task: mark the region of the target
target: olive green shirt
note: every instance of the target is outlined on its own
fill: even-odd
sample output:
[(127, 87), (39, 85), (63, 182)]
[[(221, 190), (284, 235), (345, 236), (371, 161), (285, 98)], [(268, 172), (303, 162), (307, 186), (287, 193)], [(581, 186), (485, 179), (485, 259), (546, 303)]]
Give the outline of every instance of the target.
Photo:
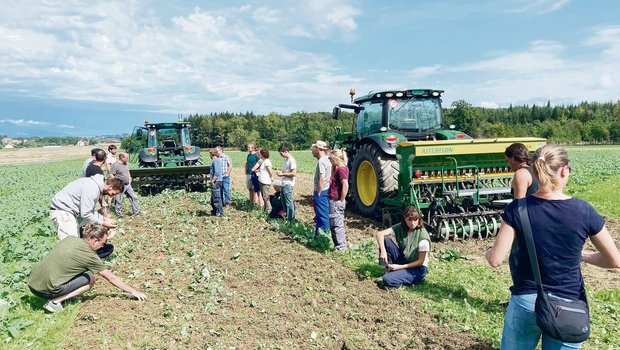
[(28, 284), (30, 287), (40, 292), (50, 294), (55, 294), (60, 291), (63, 285), (76, 276), (87, 271), (96, 274), (107, 269), (104, 263), (90, 247), (88, 243), (80, 238), (69, 236), (56, 245), (40, 262), (35, 265), (29, 277)]
[(391, 227), (391, 228), (395, 235), (397, 244), (402, 252), (404, 257), (407, 262), (412, 262), (418, 260), (420, 242), (423, 240), (427, 240), (430, 246), (430, 236), (424, 227), (409, 231), (402, 227), (402, 223), (400, 223)]

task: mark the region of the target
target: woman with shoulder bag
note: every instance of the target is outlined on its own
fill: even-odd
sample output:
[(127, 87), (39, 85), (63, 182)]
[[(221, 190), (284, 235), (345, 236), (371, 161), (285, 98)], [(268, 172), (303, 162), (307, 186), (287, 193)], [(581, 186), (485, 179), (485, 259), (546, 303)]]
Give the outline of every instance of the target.
[[(533, 174), (539, 182), (538, 191), (522, 200), (529, 220), (543, 289), (546, 295), (565, 300), (585, 300), (585, 291), (580, 268), (581, 261), (605, 268), (620, 268), (620, 254), (605, 225), (603, 217), (587, 202), (565, 195), (563, 191), (569, 178), (571, 167), (565, 150), (557, 145), (546, 145), (537, 150), (533, 160)], [(579, 349), (583, 342), (571, 343), (555, 338), (542, 331), (538, 325), (536, 309), (537, 287), (524, 233), (524, 225), (520, 214), (518, 201), (514, 200), (503, 212), (501, 227), (493, 246), (486, 252), (486, 258), (491, 266), (498, 267), (510, 251), (509, 262), (513, 284), (510, 288), (511, 297), (505, 317), (501, 345), (501, 349), (535, 349), (542, 335), (542, 349)], [(599, 251), (595, 252), (582, 252), (584, 244), (588, 237)]]

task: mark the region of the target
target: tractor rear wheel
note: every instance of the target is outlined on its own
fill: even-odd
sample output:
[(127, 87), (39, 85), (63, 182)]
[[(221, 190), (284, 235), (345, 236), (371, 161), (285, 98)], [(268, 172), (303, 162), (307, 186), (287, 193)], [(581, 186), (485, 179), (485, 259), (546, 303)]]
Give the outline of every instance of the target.
[(372, 218), (380, 218), (384, 199), (394, 195), (397, 189), (398, 181), (399, 165), (395, 156), (389, 155), (382, 151), (379, 146), (373, 143), (369, 143), (361, 146), (354, 158), (352, 164), (352, 173), (350, 177), (351, 187), (353, 195), (353, 201), (357, 212), (364, 216)]

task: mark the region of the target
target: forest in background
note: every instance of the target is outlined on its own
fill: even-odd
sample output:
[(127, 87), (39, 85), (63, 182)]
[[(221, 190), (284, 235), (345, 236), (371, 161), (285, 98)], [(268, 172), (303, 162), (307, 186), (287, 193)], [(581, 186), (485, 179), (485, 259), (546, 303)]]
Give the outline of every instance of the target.
[[(487, 108), (475, 107), (460, 99), (444, 110), (446, 125), (454, 125), (458, 129), (476, 138), (495, 137), (518, 137), (529, 136), (546, 138), (551, 142), (565, 144), (607, 144), (620, 142), (620, 100), (615, 103), (584, 102), (577, 105), (561, 106), (551, 106), (550, 102), (543, 106), (511, 106), (507, 108)], [(191, 115), (185, 119), (193, 124), (192, 142), (202, 147), (222, 146), (243, 149), (248, 142), (254, 142), (269, 149), (277, 149), (282, 143), (293, 149), (305, 149), (318, 139), (331, 143), (335, 136), (335, 127), (340, 127), (345, 131), (354, 129), (354, 116), (350, 113), (342, 113), (340, 120), (334, 120), (330, 112), (317, 112), (313, 113), (297, 112), (287, 115), (272, 113), (265, 115), (256, 115), (252, 112), (240, 113), (223, 112), (204, 115), (199, 114)]]
[[(548, 102), (545, 106), (527, 105), (504, 108), (489, 108), (475, 107), (463, 100), (459, 100), (444, 109), (446, 126), (455, 125), (456, 129), (464, 132), (476, 138), (511, 137), (533, 136), (546, 138), (551, 142), (563, 144), (620, 144), (620, 100), (616, 102), (583, 102), (577, 105), (553, 106)], [(354, 114), (343, 112), (340, 119), (334, 121), (331, 112), (295, 112), (289, 115), (284, 115), (273, 112), (266, 115), (258, 115), (251, 112), (242, 113), (220, 112), (216, 113), (189, 115), (185, 120), (192, 123), (192, 140), (195, 145), (202, 147), (211, 147), (218, 145), (231, 148), (244, 149), (248, 141), (270, 149), (276, 149), (283, 143), (293, 149), (306, 149), (317, 140), (324, 140), (331, 144), (335, 136), (335, 126), (351, 132), (355, 126)], [(84, 138), (70, 136), (57, 137), (33, 137), (16, 147), (39, 147), (47, 145), (71, 145)], [(114, 140), (85, 139), (91, 143), (114, 141)]]

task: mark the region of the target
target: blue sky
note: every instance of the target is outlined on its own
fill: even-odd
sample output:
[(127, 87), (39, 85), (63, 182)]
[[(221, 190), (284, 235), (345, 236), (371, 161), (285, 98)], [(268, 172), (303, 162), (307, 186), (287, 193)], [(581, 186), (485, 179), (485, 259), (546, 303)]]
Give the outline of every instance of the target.
[(617, 101), (620, 97), (620, 1), (613, 0), (589, 1), (564, 0), (392, 1), (315, 0), (311, 1), (72, 1), (68, 0), (24, 1), (4, 0), (0, 17), (0, 133), (14, 136), (44, 134), (88, 136), (129, 132), (144, 121), (175, 121), (179, 114), (221, 112), (290, 113), (296, 111), (329, 111), (337, 103), (348, 102), (348, 87), (355, 87), (359, 93), (382, 88), (444, 88), (444, 107), (461, 98), (476, 106), (503, 107), (513, 104), (566, 104), (584, 101)]

